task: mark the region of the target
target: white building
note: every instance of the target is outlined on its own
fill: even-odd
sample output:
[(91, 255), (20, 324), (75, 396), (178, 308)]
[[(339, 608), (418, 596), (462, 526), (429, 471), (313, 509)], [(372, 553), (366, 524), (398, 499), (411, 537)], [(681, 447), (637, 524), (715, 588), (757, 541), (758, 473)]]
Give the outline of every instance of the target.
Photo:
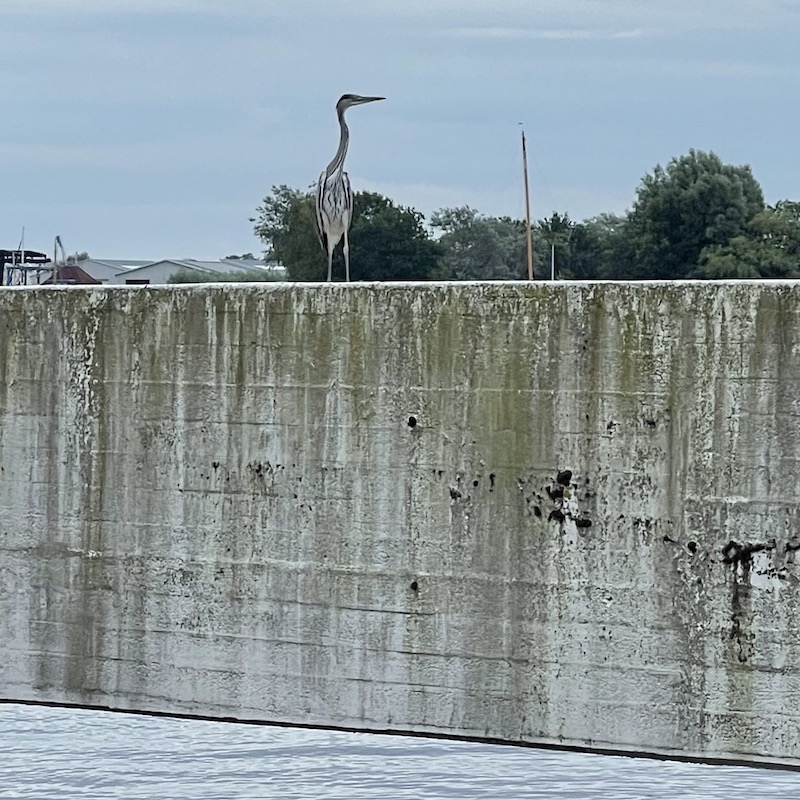
[(89, 258), (78, 261), (77, 265), (92, 277), (104, 284), (113, 284), (122, 282), (117, 280), (117, 276), (130, 269), (136, 268), (152, 263), (146, 260), (133, 260), (101, 259)]
[(96, 259), (91, 258), (79, 261), (79, 266), (91, 276), (106, 284), (143, 285), (152, 285), (167, 284), (179, 271), (189, 271), (207, 275), (207, 282), (219, 280), (220, 276), (226, 273), (262, 272), (265, 276), (280, 280), (285, 278), (285, 269), (278, 265), (265, 265), (263, 261), (236, 259), (207, 260), (185, 259), (164, 259), (156, 261)]

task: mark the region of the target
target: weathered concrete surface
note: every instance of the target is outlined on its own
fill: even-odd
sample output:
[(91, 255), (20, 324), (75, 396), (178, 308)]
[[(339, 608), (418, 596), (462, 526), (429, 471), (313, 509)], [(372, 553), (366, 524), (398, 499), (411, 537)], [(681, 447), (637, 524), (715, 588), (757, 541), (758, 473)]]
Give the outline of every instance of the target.
[(444, 733), (525, 742), (800, 764), (800, 452), (800, 292), (790, 283), (674, 284), (285, 285), (93, 290), (2, 290), (0, 299), (0, 697), (370, 729)]

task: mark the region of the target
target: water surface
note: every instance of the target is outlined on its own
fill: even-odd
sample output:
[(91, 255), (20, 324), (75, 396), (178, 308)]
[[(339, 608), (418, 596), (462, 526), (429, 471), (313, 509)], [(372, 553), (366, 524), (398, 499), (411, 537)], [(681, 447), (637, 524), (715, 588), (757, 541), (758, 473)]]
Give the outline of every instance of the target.
[(362, 800), (482, 798), (572, 800), (788, 800), (800, 797), (800, 773), (733, 767), (709, 766), (391, 736), (299, 730), (86, 711), (0, 704), (0, 798), (139, 800), (199, 800), (273, 798), (284, 800)]

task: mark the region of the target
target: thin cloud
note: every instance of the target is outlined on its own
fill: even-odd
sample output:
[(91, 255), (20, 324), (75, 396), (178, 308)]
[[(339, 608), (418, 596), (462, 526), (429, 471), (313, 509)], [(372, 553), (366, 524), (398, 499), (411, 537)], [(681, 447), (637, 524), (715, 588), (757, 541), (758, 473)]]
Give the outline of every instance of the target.
[(498, 27), (460, 27), (447, 30), (446, 34), (454, 38), (489, 40), (554, 40), (599, 41), (637, 39), (647, 35), (643, 29), (621, 30), (577, 29), (545, 29)]
[(213, 9), (213, 4), (206, 0), (138, 0), (134, 3), (122, 3), (110, 0), (82, 0), (72, 3), (67, 8), (64, 0), (3, 0), (2, 14), (23, 14), (38, 15), (44, 13), (67, 13), (71, 16), (79, 14), (90, 15), (105, 14), (119, 16), (171, 12), (194, 12)]
[(196, 167), (206, 162), (209, 152), (225, 152), (224, 147), (228, 140), (206, 136), (190, 142), (183, 141), (160, 142), (156, 141), (136, 142), (69, 144), (52, 143), (0, 142), (0, 164), (8, 168), (12, 165), (48, 166), (62, 169), (66, 167), (96, 170), (113, 168), (126, 169), (134, 163), (138, 170), (172, 170), (182, 167)]

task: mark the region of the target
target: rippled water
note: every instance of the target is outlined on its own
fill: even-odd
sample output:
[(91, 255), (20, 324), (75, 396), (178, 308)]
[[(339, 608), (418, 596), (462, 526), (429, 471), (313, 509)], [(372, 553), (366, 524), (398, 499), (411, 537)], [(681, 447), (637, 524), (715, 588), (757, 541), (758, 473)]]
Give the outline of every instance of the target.
[(401, 798), (537, 798), (581, 800), (683, 800), (800, 798), (800, 774), (732, 767), (713, 767), (388, 736), (285, 729), (0, 704), (0, 797), (43, 800), (77, 798), (178, 800), (183, 799), (251, 798), (371, 800)]

